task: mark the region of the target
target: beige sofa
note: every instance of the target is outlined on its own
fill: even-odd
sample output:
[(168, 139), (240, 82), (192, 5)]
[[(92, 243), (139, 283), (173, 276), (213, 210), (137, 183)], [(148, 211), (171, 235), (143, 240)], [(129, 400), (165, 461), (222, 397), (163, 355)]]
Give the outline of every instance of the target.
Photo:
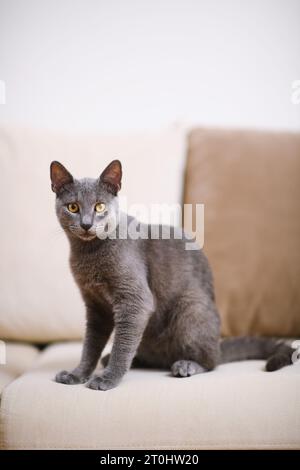
[(110, 159), (117, 157), (122, 160), (124, 168), (123, 194), (127, 194), (129, 203), (180, 202), (183, 192), (185, 202), (205, 202), (205, 246), (215, 273), (217, 299), (223, 321), (223, 334), (265, 334), (279, 336), (300, 337), (300, 246), (300, 135), (239, 131), (195, 130), (187, 136), (181, 128), (166, 129), (161, 132), (127, 136), (71, 136), (2, 126), (0, 130), (0, 191), (1, 217), (5, 222), (1, 232), (1, 260), (0, 337), (6, 343), (6, 364), (0, 365), (1, 404), (0, 409), (0, 449), (300, 449), (300, 363), (273, 373), (265, 373), (263, 361), (239, 362), (220, 366), (213, 372), (184, 379), (173, 378), (167, 371), (134, 369), (129, 372), (119, 387), (108, 392), (95, 392), (81, 385), (67, 386), (55, 383), (52, 379), (58, 370), (72, 368), (79, 360), (84, 323), (83, 305), (68, 269), (68, 245), (55, 219), (54, 199), (49, 182), (49, 164), (52, 159), (60, 160), (78, 176), (97, 175)]

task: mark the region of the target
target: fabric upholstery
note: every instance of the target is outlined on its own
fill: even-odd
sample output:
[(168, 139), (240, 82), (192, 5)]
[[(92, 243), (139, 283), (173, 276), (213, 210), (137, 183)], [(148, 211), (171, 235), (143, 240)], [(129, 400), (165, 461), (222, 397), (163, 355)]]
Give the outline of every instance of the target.
[[(54, 206), (56, 197), (50, 188), (50, 176), (49, 165), (52, 160), (61, 161), (77, 177), (91, 176), (96, 178), (111, 160), (118, 157), (123, 163), (123, 181), (121, 197), (127, 196), (128, 204), (139, 203), (169, 203), (180, 202), (184, 156), (184, 138), (181, 129), (173, 128), (151, 133), (114, 136), (87, 136), (63, 135), (50, 132), (29, 130), (2, 126), (0, 130), (0, 206), (1, 216), (5, 229), (1, 231), (0, 259), (0, 281), (1, 285), (0, 304), (0, 337), (4, 339), (29, 341), (41, 343), (51, 341), (81, 338), (84, 330), (84, 312), (83, 303), (70, 273), (68, 263), (69, 249), (67, 240), (56, 219)], [(120, 204), (125, 210), (124, 201)], [(168, 184), (164, 184), (167, 177)]]
[(32, 366), (33, 362), (37, 358), (39, 354), (39, 350), (35, 347), (30, 345), (25, 344), (11, 343), (5, 343), (6, 359), (6, 364), (0, 364), (0, 394), (5, 386)]
[(300, 362), (273, 373), (263, 371), (263, 361), (252, 361), (222, 365), (212, 372), (184, 379), (172, 378), (168, 371), (131, 370), (118, 387), (108, 392), (93, 391), (81, 385), (69, 386), (55, 383), (52, 379), (58, 370), (71, 368), (78, 362), (81, 348), (79, 343), (66, 343), (51, 346), (40, 355), (33, 368), (9, 385), (4, 391), (1, 404), (1, 427), (0, 448), (5, 449), (78, 449), (165, 449), (300, 449)]
[(300, 334), (300, 134), (244, 131), (194, 129), (189, 136), (188, 153), (184, 199), (185, 203), (205, 203), (205, 234), (204, 249), (211, 263), (215, 279), (217, 303), (222, 317), (224, 335), (257, 334), (294, 337)]

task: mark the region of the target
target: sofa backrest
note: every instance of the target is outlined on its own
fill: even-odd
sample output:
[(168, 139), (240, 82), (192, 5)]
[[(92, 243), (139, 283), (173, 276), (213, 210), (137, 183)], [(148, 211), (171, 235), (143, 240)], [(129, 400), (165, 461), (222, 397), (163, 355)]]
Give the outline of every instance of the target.
[(185, 138), (181, 129), (173, 128), (164, 131), (132, 135), (109, 136), (105, 135), (76, 136), (8, 127), (2, 126), (0, 130), (0, 202), (1, 232), (0, 255), (0, 338), (4, 339), (29, 341), (41, 343), (66, 339), (76, 339), (82, 337), (84, 330), (84, 312), (83, 303), (70, 273), (68, 263), (69, 249), (67, 240), (57, 221), (54, 208), (55, 196), (50, 187), (49, 165), (52, 160), (59, 160), (78, 178), (86, 176), (97, 177), (111, 160), (118, 157), (123, 163), (123, 181), (121, 195), (127, 195), (129, 203), (172, 203), (181, 201)]

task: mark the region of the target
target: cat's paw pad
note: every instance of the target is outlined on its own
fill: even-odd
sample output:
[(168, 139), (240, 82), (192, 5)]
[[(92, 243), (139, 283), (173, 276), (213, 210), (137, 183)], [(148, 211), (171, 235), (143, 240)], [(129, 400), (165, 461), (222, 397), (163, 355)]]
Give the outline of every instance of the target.
[(77, 384), (84, 383), (87, 379), (82, 378), (70, 372), (66, 371), (60, 371), (55, 377), (55, 381), (59, 383), (73, 385)]
[(185, 360), (179, 360), (174, 363), (171, 368), (172, 375), (176, 377), (188, 377), (205, 371), (205, 369), (197, 363), (193, 361)]
[(92, 377), (90, 381), (87, 383), (87, 387), (91, 389), (96, 390), (106, 391), (111, 389), (117, 386), (119, 382), (109, 377), (107, 377), (103, 375), (104, 376), (96, 376)]

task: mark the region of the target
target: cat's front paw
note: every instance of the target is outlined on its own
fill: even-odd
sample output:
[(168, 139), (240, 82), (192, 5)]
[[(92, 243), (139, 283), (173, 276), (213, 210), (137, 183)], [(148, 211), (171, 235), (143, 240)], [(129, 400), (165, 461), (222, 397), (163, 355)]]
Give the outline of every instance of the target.
[(101, 376), (93, 376), (87, 384), (86, 386), (91, 389), (96, 390), (106, 391), (116, 387), (118, 385), (119, 381), (104, 374)]
[(55, 381), (59, 383), (72, 385), (84, 383), (88, 380), (86, 379), (88, 378), (80, 377), (70, 372), (66, 371), (62, 371), (55, 375)]

